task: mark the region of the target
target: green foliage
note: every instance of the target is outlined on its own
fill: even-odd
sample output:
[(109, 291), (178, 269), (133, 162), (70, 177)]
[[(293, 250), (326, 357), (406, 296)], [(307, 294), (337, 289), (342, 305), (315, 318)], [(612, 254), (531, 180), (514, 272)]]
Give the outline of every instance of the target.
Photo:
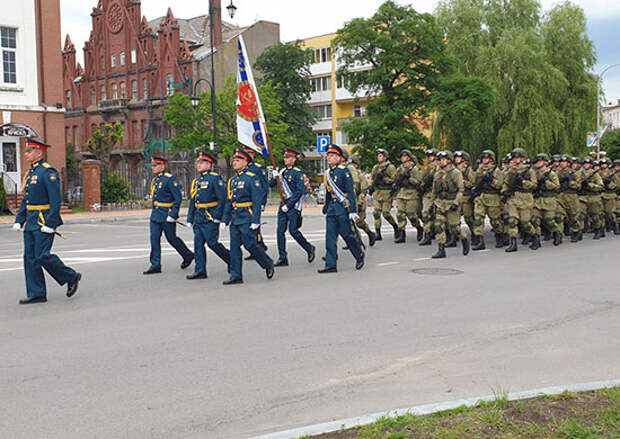
[(620, 159), (620, 129), (616, 130), (613, 130), (607, 133), (601, 140), (601, 150), (607, 152), (607, 157), (611, 159), (612, 161), (616, 159)]
[(0, 212), (1, 212), (7, 209), (6, 203), (7, 201), (7, 197), (5, 188), (4, 184), (4, 180), (2, 176), (0, 176)]
[(124, 203), (130, 201), (130, 183), (121, 176), (111, 172), (102, 182), (101, 189), (101, 197), (103, 202), (112, 203)]
[(75, 157), (75, 145), (69, 141), (66, 146), (66, 161), (67, 181), (73, 182), (78, 175), (78, 165), (77, 161)]
[(102, 176), (105, 177), (109, 171), (110, 159), (112, 151), (117, 144), (122, 141), (124, 133), (123, 126), (121, 123), (117, 122), (113, 124), (105, 124), (102, 129), (97, 129), (93, 134), (92, 138), (87, 141), (87, 148), (94, 155), (97, 160), (101, 161), (102, 165)]
[[(332, 44), (339, 55), (340, 68), (339, 75), (346, 74), (349, 84), (347, 88), (353, 93), (365, 93), (370, 96), (379, 96), (367, 106), (367, 116), (353, 119), (342, 126), (352, 141), (361, 144), (356, 150), (365, 168), (375, 161), (375, 149), (384, 147), (395, 158), (401, 149), (424, 145), (429, 142), (413, 120), (428, 118), (431, 110), (431, 96), (439, 89), (442, 76), (453, 73), (453, 60), (448, 54), (441, 30), (432, 14), (420, 14), (410, 6), (400, 6), (391, 0), (382, 4), (376, 13), (368, 19), (356, 18), (346, 24), (338, 33)], [(370, 67), (360, 71), (359, 65)]]
[(296, 144), (309, 148), (315, 143), (315, 137), (312, 131), (312, 126), (316, 120), (316, 113), (308, 104), (311, 96), (312, 88), (309, 78), (311, 74), (310, 68), (313, 58), (313, 52), (309, 49), (303, 49), (300, 42), (285, 44), (278, 44), (267, 49), (260, 55), (255, 64), (256, 69), (262, 73), (263, 83), (271, 84), (282, 105), (282, 118), (289, 125), (291, 135), (295, 137)]

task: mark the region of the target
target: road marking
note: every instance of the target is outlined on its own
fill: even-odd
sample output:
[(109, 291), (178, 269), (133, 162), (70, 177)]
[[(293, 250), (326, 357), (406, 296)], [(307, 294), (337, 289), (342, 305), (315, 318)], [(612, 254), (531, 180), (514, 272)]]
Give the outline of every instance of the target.
[(398, 261), (390, 261), (392, 262), (389, 262), (379, 263), (375, 265), (382, 267), (385, 266), (388, 266), (400, 264), (400, 262)]
[(432, 258), (428, 257), (423, 257), (425, 258), (420, 258), (414, 259), (414, 262), (424, 261), (425, 260), (429, 260)]

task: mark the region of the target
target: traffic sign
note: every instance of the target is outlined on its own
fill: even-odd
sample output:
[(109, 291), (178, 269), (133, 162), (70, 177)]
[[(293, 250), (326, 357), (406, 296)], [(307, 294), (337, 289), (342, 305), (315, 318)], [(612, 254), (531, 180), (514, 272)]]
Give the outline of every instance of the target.
[(317, 138), (317, 142), (318, 152), (321, 153), (325, 153), (327, 152), (327, 148), (331, 143), (331, 138), (328, 134), (327, 136), (318, 136)]

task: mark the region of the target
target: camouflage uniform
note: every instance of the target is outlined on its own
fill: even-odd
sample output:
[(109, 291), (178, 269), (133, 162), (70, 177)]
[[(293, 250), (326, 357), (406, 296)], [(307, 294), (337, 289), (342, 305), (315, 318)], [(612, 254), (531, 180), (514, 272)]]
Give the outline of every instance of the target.
[(482, 163), (474, 174), (474, 215), (473, 220), (474, 228), (473, 232), (478, 238), (478, 243), (471, 248), (474, 250), (482, 250), (486, 248), (484, 241), (484, 220), (487, 215), (496, 238), (496, 248), (501, 248), (502, 244), (503, 224), (501, 216), (501, 198), (500, 193), (503, 183), (504, 174), (495, 164), (495, 155), (493, 151), (485, 150), (481, 155), (481, 159), (488, 157), (494, 160), (486, 165)]
[(601, 160), (601, 164), (607, 164), (607, 168), (602, 168), (599, 172), (604, 184), (604, 188), (601, 196), (602, 200), (605, 218), (605, 225), (606, 231), (614, 231), (615, 217), (615, 206), (617, 197), (615, 191), (609, 187), (612, 182), (614, 171), (610, 166), (611, 162), (606, 158)]
[[(375, 221), (376, 239), (381, 241), (381, 214), (393, 228), (396, 236), (398, 228), (396, 222), (389, 211), (391, 211), (393, 198), (391, 193), (392, 187), (396, 173), (396, 167), (387, 160), (384, 163), (377, 163), (373, 168), (371, 174), (372, 185), (374, 189), (373, 199), (374, 201), (374, 210), (373, 214)], [(376, 154), (383, 154), (387, 159), (388, 155), (387, 150), (379, 149)]]
[(422, 198), (422, 213), (421, 218), (423, 225), (424, 238), (420, 243), (420, 245), (430, 245), (432, 240), (433, 224), (434, 220), (433, 209), (433, 201), (432, 192), (433, 178), (435, 173), (439, 168), (438, 163), (430, 161), (430, 157), (437, 157), (438, 151), (434, 149), (430, 149), (426, 151), (426, 155), (429, 159), (429, 163), (422, 170), (422, 183), (419, 191)]
[(620, 159), (618, 159), (613, 161), (614, 169), (614, 174), (608, 188), (615, 191), (616, 196), (615, 209), (615, 228), (614, 232), (616, 235), (620, 235)]
[[(548, 231), (553, 234), (554, 243), (557, 247), (561, 242), (561, 237), (559, 223), (563, 219), (558, 213), (558, 208), (557, 197), (560, 186), (559, 179), (556, 173), (549, 168), (534, 169), (537, 182), (537, 187), (534, 193), (534, 208), (532, 211), (532, 224), (535, 230), (530, 248), (534, 250), (540, 248), (540, 236), (542, 232), (542, 225), (544, 224)], [(532, 161), (533, 165), (539, 162), (548, 162), (548, 157), (544, 154), (538, 154)]]
[(370, 246), (373, 246), (375, 242), (375, 234), (370, 229), (366, 221), (366, 215), (367, 205), (366, 196), (369, 186), (368, 180), (365, 174), (360, 171), (353, 163), (357, 164), (359, 167), (359, 159), (356, 155), (350, 157), (351, 164), (347, 165), (353, 179), (357, 202), (357, 210), (358, 218), (355, 223), (358, 228), (362, 230), (368, 235)]
[(411, 161), (401, 164), (397, 170), (395, 181), (396, 198), (398, 211), (397, 216), (399, 234), (396, 238), (396, 243), (402, 243), (406, 241), (406, 234), (405, 230), (408, 219), (417, 230), (417, 240), (421, 240), (423, 231), (420, 222), (421, 209), (420, 202), (419, 187), (422, 180), (422, 173), (416, 166), (417, 160), (410, 150), (403, 150), (400, 154), (402, 158), (405, 155), (411, 158)]
[[(581, 172), (581, 188), (579, 194), (581, 205), (582, 218), (589, 217), (594, 233), (594, 239), (600, 239), (604, 230), (604, 216), (601, 195), (604, 185), (603, 181), (600, 175), (591, 168), (586, 170), (585, 165)], [(583, 158), (584, 165), (593, 162), (590, 158)]]
[[(562, 218), (562, 224), (560, 228), (564, 228), (569, 227), (572, 235), (571, 242), (575, 242), (579, 240), (580, 224), (580, 206), (579, 198), (577, 194), (581, 184), (578, 176), (570, 165), (564, 168), (560, 167), (557, 173), (560, 184), (560, 192), (558, 196), (558, 210)], [(567, 156), (561, 156), (561, 162), (566, 162), (570, 164), (572, 160)]]
[(473, 232), (475, 226), (474, 223), (474, 204), (471, 198), (474, 185), (475, 174), (472, 168), (470, 167), (471, 159), (470, 155), (464, 151), (456, 151), (454, 154), (455, 158), (459, 156), (463, 158), (466, 162), (466, 166), (461, 168), (457, 165), (457, 169), (462, 173), (463, 177), (464, 190), (460, 205), (460, 211), (472, 235), (472, 237), (475, 236)]

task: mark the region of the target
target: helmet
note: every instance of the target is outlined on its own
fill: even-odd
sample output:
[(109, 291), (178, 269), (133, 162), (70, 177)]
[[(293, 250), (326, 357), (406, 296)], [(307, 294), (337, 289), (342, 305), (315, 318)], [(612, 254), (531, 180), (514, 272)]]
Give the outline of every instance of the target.
[(346, 149), (342, 148), (342, 157), (347, 160), (349, 159), (349, 153)]
[(531, 159), (530, 158), (526, 158), (528, 159), (525, 159), (523, 163), (527, 165), (529, 165), (531, 163)]
[(504, 157), (502, 162), (505, 163), (509, 163), (512, 159), (513, 158), (512, 153), (509, 153)]
[(551, 159), (552, 162), (559, 162), (561, 160), (561, 156), (558, 154), (554, 154)]
[(389, 154), (386, 149), (380, 148), (378, 150), (377, 148), (376, 154), (383, 154), (386, 158), (389, 157)]
[(350, 162), (353, 163), (359, 164), (360, 162), (360, 160), (358, 156), (356, 155), (351, 155), (349, 159)]
[(584, 164), (588, 163), (592, 163), (594, 161), (591, 158), (586, 156), (582, 160), (581, 158), (581, 163)]
[(605, 157), (606, 158), (601, 158), (599, 161), (601, 165), (604, 164), (606, 164), (611, 165), (611, 161), (610, 159)]
[(561, 155), (559, 160), (562, 161), (572, 162), (572, 161), (571, 157), (570, 157), (566, 155)]
[(427, 157), (432, 156), (437, 156), (439, 152), (437, 149), (433, 148), (432, 148), (425, 151), (425, 154)]
[(616, 159), (613, 161), (613, 165), (614, 167), (616, 166), (620, 166), (620, 159)]
[(442, 158), (448, 158), (452, 163), (454, 160), (454, 156), (452, 152), (445, 150), (443, 151), (442, 151), (437, 154), (437, 158), (441, 159)]
[(512, 152), (512, 156), (515, 157), (520, 157), (525, 158), (527, 157), (527, 153), (525, 149), (521, 148), (515, 148)]
[(404, 155), (408, 156), (409, 158), (413, 159), (413, 155), (411, 151), (408, 149), (404, 149), (400, 151), (399, 156), (400, 157), (402, 157)]
[(580, 161), (578, 157), (574, 156), (573, 156), (571, 160), (574, 163), (576, 163)]
[(548, 161), (549, 159), (546, 153), (539, 153), (530, 160), (531, 163), (537, 163), (537, 162), (542, 160), (544, 161)]
[(465, 159), (468, 163), (471, 163), (471, 157), (468, 152), (462, 151), (457, 151), (454, 153), (454, 157), (461, 157)]
[(594, 160), (593, 163), (594, 166), (600, 166), (600, 160)]
[(496, 158), (494, 151), (490, 150), (485, 150), (481, 152), (480, 158), (490, 158), (494, 160), (495, 162)]

